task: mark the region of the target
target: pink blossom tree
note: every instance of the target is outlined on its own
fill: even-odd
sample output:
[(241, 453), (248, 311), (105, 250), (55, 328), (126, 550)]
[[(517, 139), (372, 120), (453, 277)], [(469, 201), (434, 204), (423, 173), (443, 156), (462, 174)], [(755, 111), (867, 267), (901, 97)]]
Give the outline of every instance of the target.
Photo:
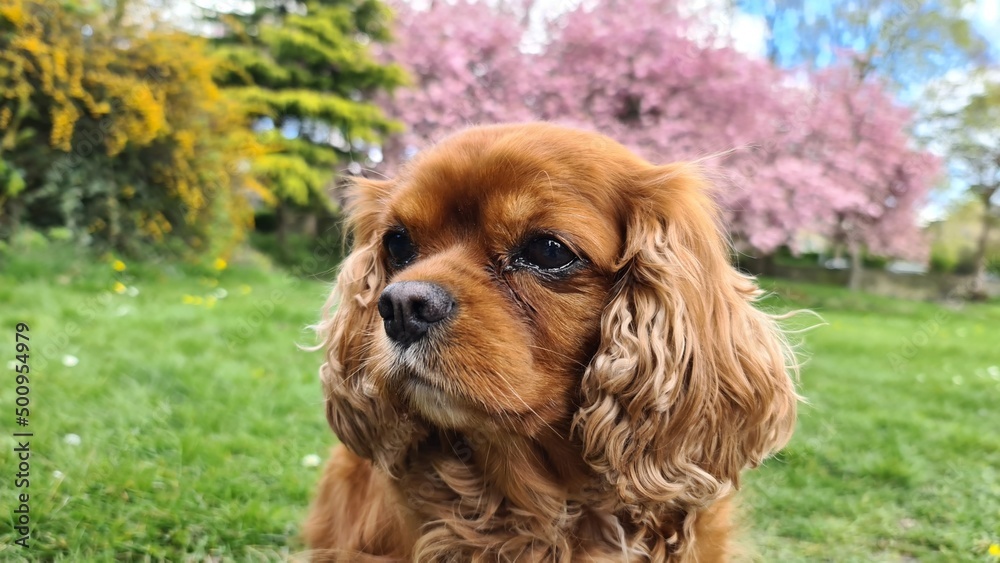
[(821, 190), (827, 186), (817, 178), (822, 168), (795, 150), (808, 139), (811, 116), (801, 111), (808, 94), (793, 84), (789, 76), (763, 59), (753, 59), (714, 38), (692, 33), (691, 26), (699, 24), (683, 17), (672, 0), (605, 1), (594, 7), (579, 7), (560, 20), (544, 58), (550, 69), (536, 104), (539, 114), (548, 119), (583, 124), (619, 139), (655, 162), (723, 155), (708, 160), (723, 188), (719, 196), (734, 238), (744, 246), (768, 255), (782, 245), (793, 245), (803, 228), (816, 228), (828, 220), (827, 196)]
[(383, 101), (388, 113), (403, 121), (409, 130), (385, 147), (388, 167), (452, 130), (473, 123), (543, 119), (597, 130), (623, 142), (654, 162), (701, 159), (720, 185), (719, 199), (734, 239), (744, 248), (767, 256), (783, 245), (794, 247), (802, 232), (818, 233), (849, 246), (860, 261), (861, 252), (917, 257), (922, 250), (915, 216), (937, 169), (933, 157), (909, 147), (909, 112), (897, 106), (877, 83), (853, 80), (842, 66), (816, 75), (792, 75), (765, 60), (744, 55), (679, 11), (677, 0), (606, 0), (595, 5), (585, 3), (550, 22), (539, 54), (527, 54), (519, 48), (525, 33), (524, 19), (483, 2), (460, 1), (454, 5), (434, 1), (427, 10), (415, 10), (407, 4), (398, 5), (397, 41), (385, 55), (410, 69), (415, 83)]
[(860, 80), (852, 67), (842, 65), (829, 68), (815, 75), (814, 80), (816, 95), (813, 100), (810, 153), (822, 166), (821, 178), (827, 185), (825, 190), (833, 221), (825, 232), (833, 241), (846, 247), (852, 258), (851, 287), (859, 286), (863, 252), (925, 261), (927, 246), (919, 226), (918, 215), (940, 171), (940, 163), (934, 155), (915, 146), (908, 132), (912, 125), (913, 113), (895, 102), (883, 85), (872, 79)]
[(533, 74), (533, 57), (518, 50), (525, 29), (516, 15), (481, 2), (460, 0), (455, 3), (433, 2), (425, 9), (414, 8), (410, 3), (398, 2), (393, 5), (396, 16), (395, 42), (386, 48), (383, 55), (387, 60), (399, 63), (411, 73), (412, 83), (409, 87), (397, 89), (391, 97), (383, 97), (380, 101), (386, 112), (406, 124), (406, 130), (384, 146), (385, 170), (390, 170), (409, 158), (414, 152), (431, 144), (444, 135), (469, 125), (532, 120), (533, 116), (526, 103), (528, 92), (540, 77)]
[(916, 217), (935, 176), (937, 164), (933, 156), (910, 145), (911, 112), (895, 104), (885, 88), (873, 80), (861, 81), (843, 65), (802, 79), (730, 48), (723, 41), (692, 32), (692, 21), (681, 16), (674, 0), (611, 1), (573, 10), (562, 19), (544, 56), (550, 68), (538, 103), (540, 114), (549, 119), (582, 123), (620, 139), (655, 161), (697, 158), (736, 148), (716, 160), (723, 186), (720, 197), (733, 237), (766, 256), (782, 245), (793, 246), (803, 231), (823, 234), (847, 245), (858, 262), (864, 250), (881, 255), (922, 258), (925, 248)]

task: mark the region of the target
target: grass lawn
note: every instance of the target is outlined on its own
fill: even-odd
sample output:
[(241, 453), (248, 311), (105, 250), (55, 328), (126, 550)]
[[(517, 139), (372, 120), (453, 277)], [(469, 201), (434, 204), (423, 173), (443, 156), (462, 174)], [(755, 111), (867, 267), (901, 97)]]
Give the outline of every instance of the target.
[[(0, 267), (0, 325), (5, 349), (0, 364), (6, 375), (0, 390), (0, 468), (0, 496), (4, 510), (0, 527), (0, 560), (31, 558), (42, 560), (97, 561), (114, 559), (203, 560), (209, 555), (241, 560), (276, 560), (301, 548), (296, 536), (320, 469), (302, 462), (308, 455), (324, 456), (333, 438), (324, 418), (317, 372), (321, 354), (302, 352), (297, 346), (315, 341), (305, 326), (315, 321), (328, 289), (323, 283), (233, 265), (219, 273), (210, 268), (158, 267), (130, 263), (120, 275), (109, 264), (75, 265), (60, 271), (38, 253), (28, 253)], [(29, 552), (15, 546), (9, 517), (13, 488), (14, 371), (7, 371), (7, 362), (14, 359), (14, 325), (27, 322), (32, 339), (31, 368), (31, 510), (34, 535)], [(119, 279), (127, 289), (120, 295), (112, 289)], [(130, 297), (128, 287), (135, 287), (139, 293)]]
[(782, 309), (805, 306), (821, 314), (828, 325), (806, 333), (804, 351), (808, 359), (801, 373), (801, 390), (810, 403), (801, 406), (797, 432), (789, 447), (761, 470), (748, 474), (748, 494), (744, 496), (754, 530), (749, 534), (766, 561), (1000, 561), (989, 555), (991, 545), (1000, 543), (1000, 304), (953, 307), (851, 294), (842, 289), (764, 281), (777, 295), (768, 300), (768, 306)]
[[(71, 257), (63, 250), (37, 246), (0, 259), (0, 347), (0, 370), (7, 374), (0, 388), (0, 507), (0, 560), (203, 560), (208, 556), (240, 560), (277, 560), (303, 549), (296, 536), (320, 469), (306, 462), (311, 455), (324, 455), (332, 439), (323, 417), (317, 376), (319, 354), (300, 351), (296, 345), (313, 343), (305, 326), (315, 320), (328, 288), (320, 281), (300, 279), (256, 265), (232, 265), (225, 269), (130, 264), (119, 274), (108, 263)], [(838, 289), (766, 282), (777, 293), (766, 304), (775, 311), (807, 305), (822, 314), (829, 325), (805, 334), (802, 391), (811, 404), (802, 406), (798, 431), (788, 450), (748, 476), (743, 505), (752, 526), (746, 537), (765, 561), (990, 561), (989, 545), (1000, 543), (1000, 307), (996, 304), (952, 308), (848, 294)], [(28, 323), (31, 337), (31, 550), (19, 549), (9, 515), (15, 495), (14, 386), (14, 324)]]

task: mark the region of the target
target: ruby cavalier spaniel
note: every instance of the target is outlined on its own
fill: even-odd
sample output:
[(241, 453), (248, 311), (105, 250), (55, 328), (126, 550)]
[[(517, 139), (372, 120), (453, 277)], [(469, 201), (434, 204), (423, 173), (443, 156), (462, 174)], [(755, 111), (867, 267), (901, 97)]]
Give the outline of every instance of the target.
[(692, 164), (651, 165), (608, 137), (544, 123), (471, 127), (417, 156), (392, 180), (355, 179), (346, 209), (353, 250), (344, 262), (319, 330), (327, 353), (321, 372), (327, 419), (341, 443), (333, 449), (304, 530), (312, 558), (319, 561), (592, 562), (628, 561), (715, 562), (734, 557), (732, 506), (743, 469), (756, 466), (788, 441), (796, 421), (795, 359), (775, 319), (753, 306), (760, 292), (752, 280), (731, 267), (729, 249), (705, 182)]

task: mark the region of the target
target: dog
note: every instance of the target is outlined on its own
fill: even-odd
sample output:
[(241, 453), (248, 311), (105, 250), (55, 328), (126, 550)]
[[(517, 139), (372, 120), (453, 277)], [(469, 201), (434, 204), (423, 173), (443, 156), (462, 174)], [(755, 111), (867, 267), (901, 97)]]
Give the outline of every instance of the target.
[(761, 293), (752, 279), (734, 270), (708, 185), (694, 164), (652, 165), (604, 135), (543, 123), (470, 127), (413, 158), (393, 180), (356, 179), (345, 208), (352, 243), (319, 326), (327, 359), (320, 371), (328, 422), (341, 442), (333, 450), (303, 531), (314, 561), (714, 562), (734, 555), (732, 505), (742, 469), (756, 466), (788, 441), (794, 429), (797, 400), (794, 356), (776, 320), (753, 305)]

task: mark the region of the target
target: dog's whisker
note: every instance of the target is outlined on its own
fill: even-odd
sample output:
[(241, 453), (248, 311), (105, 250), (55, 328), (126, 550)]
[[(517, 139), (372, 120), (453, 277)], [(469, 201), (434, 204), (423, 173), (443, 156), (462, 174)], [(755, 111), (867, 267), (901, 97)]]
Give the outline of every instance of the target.
[(555, 436), (560, 436), (559, 432), (553, 427), (533, 408), (527, 403), (513, 386), (501, 372), (498, 371), (494, 373), (501, 381), (505, 383), (512, 393), (528, 410), (534, 416), (546, 427), (552, 431)]
[(539, 345), (533, 344), (526, 345), (530, 348), (540, 350), (544, 352), (553, 354), (570, 361), (571, 363), (575, 364), (580, 367), (587, 367), (587, 363), (582, 362), (571, 356), (557, 351), (551, 348)]

